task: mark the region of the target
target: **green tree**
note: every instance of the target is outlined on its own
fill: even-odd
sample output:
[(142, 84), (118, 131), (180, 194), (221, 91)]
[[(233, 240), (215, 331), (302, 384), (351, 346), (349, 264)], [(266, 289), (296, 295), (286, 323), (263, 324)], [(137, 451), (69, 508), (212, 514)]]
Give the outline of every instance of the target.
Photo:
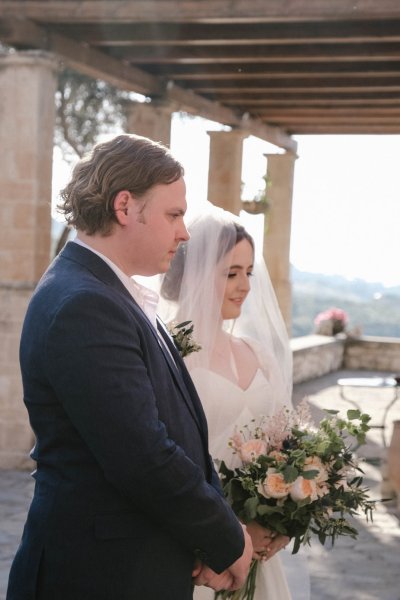
[(83, 156), (98, 140), (101, 135), (126, 128), (126, 103), (131, 100), (132, 94), (124, 90), (120, 90), (103, 81), (94, 79), (70, 69), (65, 69), (59, 73), (56, 97), (56, 116), (55, 143), (62, 151), (64, 158), (69, 161)]
[[(55, 143), (61, 150), (64, 159), (68, 162), (73, 162), (89, 151), (102, 135), (126, 129), (126, 104), (132, 101), (134, 94), (117, 88), (103, 81), (94, 79), (70, 69), (64, 69), (59, 73), (56, 97), (56, 110)], [(56, 256), (67, 241), (70, 229), (65, 225), (57, 241), (55, 249)]]

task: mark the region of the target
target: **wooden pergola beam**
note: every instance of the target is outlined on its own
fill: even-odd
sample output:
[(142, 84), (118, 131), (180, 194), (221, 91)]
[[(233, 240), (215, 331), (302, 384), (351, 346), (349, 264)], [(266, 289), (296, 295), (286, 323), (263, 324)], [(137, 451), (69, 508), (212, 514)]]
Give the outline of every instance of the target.
[(282, 0), (254, 0), (250, 2), (246, 0), (203, 0), (199, 1), (187, 0), (112, 0), (65, 0), (61, 1), (41, 0), (2, 0), (1, 13), (4, 17), (18, 15), (23, 18), (41, 19), (44, 13), (48, 22), (85, 22), (96, 23), (101, 22), (120, 23), (136, 21), (141, 22), (174, 22), (211, 23), (238, 22), (257, 23), (261, 22), (325, 20), (334, 21), (341, 20), (395, 18), (400, 18), (400, 3), (396, 0), (340, 0), (286, 0), (283, 4)]
[(51, 52), (57, 55), (71, 67), (91, 77), (106, 80), (117, 87), (149, 95), (161, 93), (160, 79), (142, 71), (130, 65), (125, 64), (118, 60), (98, 51), (94, 50), (87, 45), (59, 34), (52, 33), (28, 20), (12, 18), (0, 20), (0, 41), (6, 44), (38, 49)]
[(367, 44), (354, 44), (350, 43), (334, 44), (311, 44), (303, 43), (284, 45), (265, 44), (261, 45), (233, 45), (187, 46), (183, 54), (180, 46), (171, 46), (147, 45), (122, 47), (116, 46), (109, 50), (115, 58), (123, 56), (133, 64), (157, 63), (162, 64), (224, 64), (234, 63), (234, 64), (283, 62), (297, 63), (308, 62), (335, 62), (358, 61), (362, 62), (389, 61), (398, 61), (400, 57), (400, 41), (385, 41), (374, 45), (373, 55)]
[(79, 42), (57, 33), (52, 33), (30, 21), (23, 19), (0, 20), (0, 40), (8, 44), (36, 48), (57, 54), (68, 66), (92, 77), (108, 81), (117, 87), (143, 94), (170, 102), (176, 110), (186, 111), (234, 127), (246, 127), (246, 130), (271, 143), (290, 151), (296, 151), (297, 143), (281, 129), (243, 118), (236, 111), (171, 84), (166, 84), (163, 80), (142, 71)]
[(161, 22), (156, 24), (151, 22), (111, 23), (107, 22), (97, 23), (64, 23), (59, 26), (63, 34), (77, 38), (84, 38), (88, 44), (103, 46), (136, 46), (152, 44), (180, 46), (208, 46), (213, 44), (226, 45), (244, 45), (248, 44), (267, 45), (281, 45), (296, 44), (301, 42), (310, 44), (321, 43), (380, 43), (384, 41), (400, 41), (399, 20), (387, 20), (354, 22), (350, 21), (340, 21), (334, 22), (318, 21), (295, 23), (280, 22), (268, 23), (235, 23), (215, 24), (193, 23), (173, 23)]

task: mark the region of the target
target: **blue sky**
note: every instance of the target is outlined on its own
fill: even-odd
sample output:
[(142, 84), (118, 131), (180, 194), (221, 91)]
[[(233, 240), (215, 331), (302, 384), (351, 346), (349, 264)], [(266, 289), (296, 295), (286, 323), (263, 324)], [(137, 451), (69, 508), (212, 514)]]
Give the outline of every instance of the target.
[[(400, 285), (400, 189), (398, 176), (400, 159), (400, 136), (300, 136), (296, 138), (298, 145), (298, 158), (295, 166), (291, 250), (291, 261), (299, 270), (331, 274), (380, 282), (389, 285)], [(172, 126), (171, 149), (185, 167), (189, 212), (206, 200), (209, 145), (207, 130), (222, 128), (219, 124), (192, 117), (183, 118), (175, 115)], [(270, 144), (252, 137), (245, 140), (242, 175), (245, 199), (252, 198), (263, 184), (262, 178), (266, 170), (266, 160), (262, 153), (281, 151)], [(69, 178), (70, 167), (64, 164), (55, 151), (53, 197)]]

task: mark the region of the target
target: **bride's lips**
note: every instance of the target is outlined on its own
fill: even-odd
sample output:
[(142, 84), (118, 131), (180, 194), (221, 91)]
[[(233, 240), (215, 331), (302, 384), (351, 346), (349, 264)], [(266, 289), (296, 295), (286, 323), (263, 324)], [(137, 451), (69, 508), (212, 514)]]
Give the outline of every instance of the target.
[(245, 298), (243, 297), (241, 298), (232, 298), (229, 300), (235, 304), (240, 305), (244, 302)]

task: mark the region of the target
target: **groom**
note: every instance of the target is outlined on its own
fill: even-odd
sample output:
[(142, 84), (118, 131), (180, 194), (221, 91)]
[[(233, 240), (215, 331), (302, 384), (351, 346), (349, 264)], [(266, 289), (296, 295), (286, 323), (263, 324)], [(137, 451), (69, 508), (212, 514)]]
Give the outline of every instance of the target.
[(25, 402), (37, 441), (31, 456), (37, 463), (35, 491), (21, 542), (11, 569), (7, 600), (190, 600), (193, 583), (219, 589), (237, 589), (245, 580), (252, 553), (250, 539), (225, 501), (208, 453), (206, 421), (197, 395), (180, 356), (163, 328), (156, 322), (156, 296), (130, 278), (134, 275), (152, 275), (166, 271), (180, 242), (189, 239), (183, 221), (186, 205), (182, 167), (163, 146), (138, 136), (122, 135), (96, 146), (91, 154), (79, 162), (62, 194), (61, 211), (78, 232), (75, 241), (69, 242), (41, 279), (30, 303), (23, 327), (20, 354)]

